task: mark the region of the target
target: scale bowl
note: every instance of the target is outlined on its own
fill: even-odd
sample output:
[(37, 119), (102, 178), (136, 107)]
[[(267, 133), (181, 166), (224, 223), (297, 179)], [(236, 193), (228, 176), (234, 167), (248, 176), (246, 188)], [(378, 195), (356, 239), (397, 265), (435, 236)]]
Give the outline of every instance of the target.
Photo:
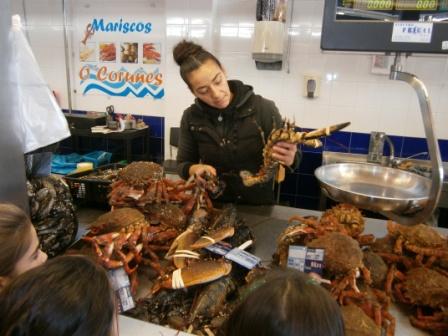
[(321, 166), (315, 170), (315, 175), (320, 182), (321, 187), (328, 196), (336, 201), (352, 204), (360, 208), (378, 212), (387, 213), (391, 212), (400, 215), (411, 215), (422, 210), (426, 205), (428, 201), (431, 184), (431, 180), (425, 177), (406, 171), (378, 165), (366, 163), (338, 163)]

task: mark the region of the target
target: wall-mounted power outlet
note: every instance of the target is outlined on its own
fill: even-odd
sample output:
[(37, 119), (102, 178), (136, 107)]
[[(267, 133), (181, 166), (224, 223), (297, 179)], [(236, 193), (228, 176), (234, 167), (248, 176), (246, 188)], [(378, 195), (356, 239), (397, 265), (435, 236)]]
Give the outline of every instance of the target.
[(316, 75), (305, 74), (304, 76), (303, 89), (303, 96), (304, 96), (311, 99), (314, 98), (318, 97), (320, 92), (320, 76)]

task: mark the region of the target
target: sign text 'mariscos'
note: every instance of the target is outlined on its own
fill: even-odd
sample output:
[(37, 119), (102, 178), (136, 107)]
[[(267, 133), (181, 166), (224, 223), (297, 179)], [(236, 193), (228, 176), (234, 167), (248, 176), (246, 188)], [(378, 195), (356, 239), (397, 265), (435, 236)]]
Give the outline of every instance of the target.
[(129, 32), (150, 33), (152, 29), (152, 24), (149, 22), (124, 22), (121, 17), (119, 21), (113, 22), (107, 22), (102, 18), (100, 19), (94, 18), (91, 24), (91, 27), (95, 33), (99, 31), (104, 32), (120, 32), (126, 34)]

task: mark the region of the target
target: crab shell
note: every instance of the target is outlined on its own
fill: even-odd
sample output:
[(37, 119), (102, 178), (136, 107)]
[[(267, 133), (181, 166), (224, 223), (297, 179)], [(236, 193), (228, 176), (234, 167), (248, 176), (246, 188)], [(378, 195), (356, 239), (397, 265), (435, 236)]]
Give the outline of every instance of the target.
[(387, 226), (388, 234), (394, 237), (403, 236), (408, 243), (418, 246), (422, 247), (443, 248), (448, 249), (447, 239), (435, 230), (427, 225), (423, 224), (419, 224), (409, 227), (401, 225), (392, 221), (388, 221)]
[(112, 211), (110, 211), (98, 217), (90, 226), (90, 233), (95, 235), (103, 233), (116, 232), (131, 225), (147, 224), (145, 217), (139, 210), (132, 208), (119, 208)]
[(163, 168), (159, 164), (152, 162), (141, 161), (137, 161), (131, 163), (122, 169), (118, 174), (118, 180), (124, 182), (125, 184), (137, 187), (143, 187), (150, 183), (151, 181), (156, 180), (160, 180), (163, 176)]
[(349, 233), (352, 237), (356, 237), (360, 235), (364, 230), (365, 221), (359, 209), (354, 206), (350, 204), (343, 203), (338, 205), (331, 208), (331, 209), (324, 212), (320, 221), (324, 223), (327, 219), (331, 220), (332, 215), (337, 219), (339, 223), (345, 226)]
[(448, 307), (448, 277), (445, 276), (436, 271), (423, 267), (415, 268), (406, 273), (406, 277), (403, 283), (403, 293), (405, 297), (415, 304), (428, 306), (433, 308), (442, 307)]
[(348, 336), (381, 336), (382, 332), (381, 327), (377, 326), (373, 320), (367, 315), (364, 312), (361, 308), (354, 304), (349, 304), (341, 307), (342, 316), (344, 321), (345, 335)]
[(344, 274), (363, 266), (363, 253), (359, 246), (358, 242), (349, 236), (337, 232), (333, 232), (320, 237), (307, 244), (308, 247), (315, 248), (321, 248), (325, 249), (325, 253), (324, 258), (325, 268), (330, 274), (335, 275)]

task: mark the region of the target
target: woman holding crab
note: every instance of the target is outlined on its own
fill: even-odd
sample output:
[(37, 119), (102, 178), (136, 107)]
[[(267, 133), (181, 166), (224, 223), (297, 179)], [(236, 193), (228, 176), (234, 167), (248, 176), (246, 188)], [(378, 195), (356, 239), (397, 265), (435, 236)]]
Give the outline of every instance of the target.
[[(273, 129), (282, 127), (282, 119), (274, 103), (254, 93), (252, 87), (236, 80), (227, 80), (227, 76), (219, 60), (212, 54), (195, 43), (184, 40), (178, 43), (173, 50), (174, 59), (180, 67), (180, 75), (196, 98), (194, 104), (185, 110), (181, 121), (179, 145), (177, 158), (179, 175), (185, 179), (195, 174), (201, 181), (201, 176), (208, 174), (216, 175), (224, 181), (226, 188), (219, 200), (253, 204), (273, 204), (274, 194), (272, 183), (263, 183), (248, 187), (243, 184), (239, 172), (245, 170), (253, 172), (258, 171), (263, 162), (263, 149), (267, 138)], [(272, 147), (272, 158), (285, 166), (296, 168), (300, 160), (300, 154), (295, 143), (279, 142)]]

